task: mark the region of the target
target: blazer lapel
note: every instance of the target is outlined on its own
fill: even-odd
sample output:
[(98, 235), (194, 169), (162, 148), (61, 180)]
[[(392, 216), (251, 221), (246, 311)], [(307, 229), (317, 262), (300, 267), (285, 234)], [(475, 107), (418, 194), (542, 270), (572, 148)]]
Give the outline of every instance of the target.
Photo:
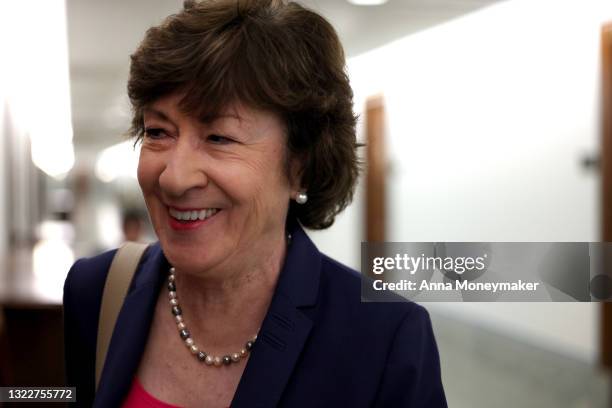
[(154, 244), (146, 253), (141, 265), (141, 270), (135, 277), (118, 317), (107, 353), (107, 357), (94, 403), (94, 407), (114, 407), (119, 406), (130, 387), (143, 352), (150, 328), (152, 320), (159, 289), (164, 277), (160, 272), (167, 262), (158, 244)]
[(273, 407), (277, 405), (311, 330), (313, 321), (299, 309), (315, 305), (318, 293), (321, 257), (320, 253), (299, 225), (296, 222), (290, 230), (292, 236), (283, 268), (280, 275), (276, 290), (265, 318), (262, 324), (258, 338), (248, 361), (231, 405), (235, 408), (246, 407)]

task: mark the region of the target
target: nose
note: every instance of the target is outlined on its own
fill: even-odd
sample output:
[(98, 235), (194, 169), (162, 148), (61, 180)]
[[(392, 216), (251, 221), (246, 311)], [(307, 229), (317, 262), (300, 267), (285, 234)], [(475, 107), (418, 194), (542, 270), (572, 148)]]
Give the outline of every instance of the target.
[(181, 197), (192, 190), (206, 187), (208, 180), (207, 174), (203, 165), (205, 161), (199, 150), (190, 144), (187, 140), (179, 138), (175, 146), (169, 153), (167, 157), (166, 165), (159, 178), (159, 183), (163, 192), (169, 196), (174, 197)]

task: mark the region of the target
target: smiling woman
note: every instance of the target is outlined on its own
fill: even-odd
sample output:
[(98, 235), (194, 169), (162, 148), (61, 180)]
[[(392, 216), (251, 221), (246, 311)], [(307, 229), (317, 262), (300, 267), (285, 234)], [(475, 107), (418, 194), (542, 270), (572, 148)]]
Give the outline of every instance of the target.
[(446, 407), (440, 376), (438, 355), (427, 311), (412, 303), (361, 303), (359, 274), (320, 253), (301, 228), (323, 229), (331, 226), (336, 215), (351, 202), (358, 174), (352, 94), (345, 71), (344, 53), (334, 30), (324, 18), (296, 3), (277, 0), (219, 0), (186, 3), (184, 10), (149, 30), (132, 59), (128, 91), (134, 110), (132, 134), (142, 143), (137, 177), (159, 242), (148, 248), (136, 270), (115, 325), (97, 389), (94, 377), (99, 317), (107, 275), (116, 250), (77, 262), (68, 274), (64, 292), (68, 384), (76, 386), (81, 406), (229, 406), (238, 407), (385, 406)]

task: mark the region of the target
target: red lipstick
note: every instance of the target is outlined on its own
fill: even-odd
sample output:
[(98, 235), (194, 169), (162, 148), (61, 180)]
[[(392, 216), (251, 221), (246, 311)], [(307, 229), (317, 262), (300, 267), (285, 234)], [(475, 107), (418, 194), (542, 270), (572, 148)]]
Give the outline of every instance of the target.
[(169, 223), (172, 229), (177, 230), (189, 230), (197, 228), (209, 220), (207, 219), (203, 220), (185, 221), (180, 221), (170, 216), (169, 219)]
[[(168, 219), (170, 227), (174, 230), (180, 231), (191, 230), (195, 229), (199, 227), (208, 222), (218, 214), (222, 210), (218, 210), (215, 214), (210, 217), (203, 220), (195, 219), (197, 220), (179, 220), (175, 218), (168, 214)], [(186, 209), (185, 210), (178, 210), (181, 211), (191, 211)], [(179, 209), (177, 207), (173, 207), (175, 209)]]

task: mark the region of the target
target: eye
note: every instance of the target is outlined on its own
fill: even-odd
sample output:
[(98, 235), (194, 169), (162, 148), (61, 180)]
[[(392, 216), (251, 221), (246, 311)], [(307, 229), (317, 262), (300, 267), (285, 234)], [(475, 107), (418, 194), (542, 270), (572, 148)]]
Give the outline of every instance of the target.
[(165, 133), (164, 129), (158, 128), (146, 128), (145, 131), (145, 137), (152, 139), (160, 139), (168, 135)]
[(214, 134), (210, 134), (207, 138), (208, 141), (214, 144), (229, 144), (234, 142), (234, 140), (224, 136)]

